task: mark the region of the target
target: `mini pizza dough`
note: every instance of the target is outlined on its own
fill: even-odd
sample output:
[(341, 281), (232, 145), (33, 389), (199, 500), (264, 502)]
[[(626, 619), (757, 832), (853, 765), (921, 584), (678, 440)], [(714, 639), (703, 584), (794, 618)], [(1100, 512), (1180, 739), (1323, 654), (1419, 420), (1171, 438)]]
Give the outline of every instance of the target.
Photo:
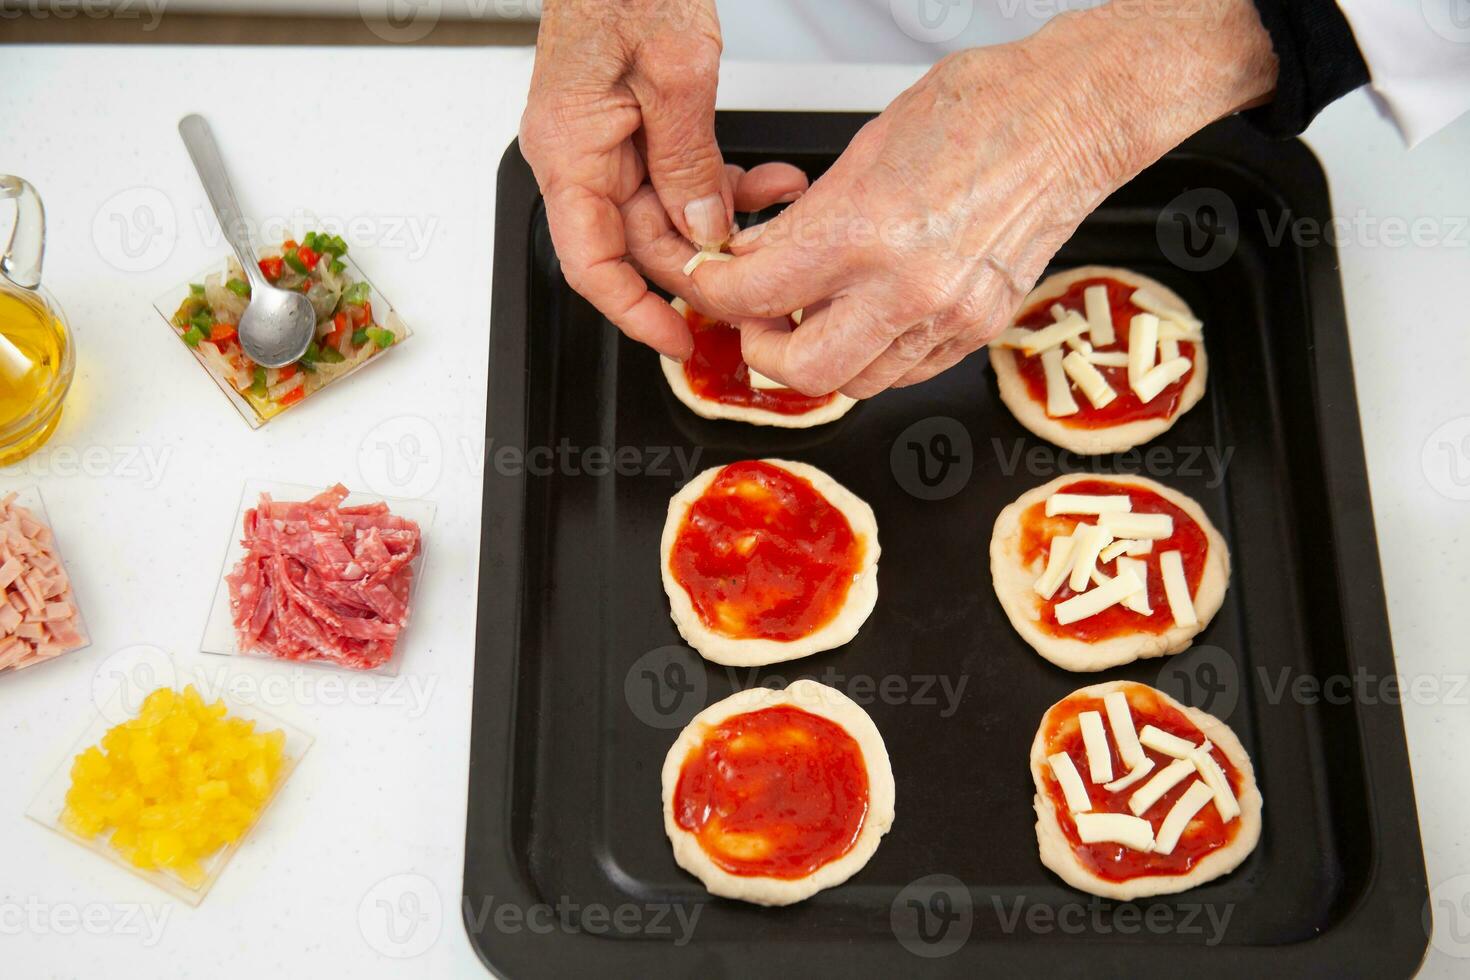
[[(1059, 477), (1026, 493), (1002, 510), (996, 520), (990, 546), (991, 570), (995, 592), (1014, 628), (1042, 657), (1064, 669), (1077, 672), (1095, 672), (1138, 660), (1176, 654), (1188, 648), (1194, 637), (1205, 629), (1222, 605), (1229, 579), (1230, 559), (1224, 539), (1194, 499), (1141, 476), (1118, 476), (1077, 473)], [(1141, 632), (1116, 636), (1095, 642), (1053, 635), (1037, 624), (1039, 596), (1033, 588), (1043, 569), (1041, 563), (1027, 564), (1020, 553), (1022, 516), (1034, 503), (1043, 502), (1059, 489), (1080, 481), (1098, 481), (1145, 488), (1161, 496), (1190, 516), (1205, 533), (1209, 545), (1204, 570), (1193, 598), (1198, 623), (1192, 626), (1174, 625), (1159, 633)]]
[[(1039, 854), (1043, 864), (1070, 885), (1092, 895), (1122, 901), (1189, 890), (1232, 871), (1242, 863), (1256, 847), (1260, 837), (1262, 801), (1251, 760), (1237, 737), (1225, 723), (1202, 710), (1180, 703), (1162, 691), (1130, 681), (1112, 681), (1079, 689), (1048, 709), (1039, 726), (1031, 748), (1030, 765), (1036, 792), (1034, 803)], [(1046, 736), (1052, 711), (1072, 697), (1089, 696), (1101, 699), (1115, 690), (1127, 693), (1134, 688), (1143, 689), (1186, 716), (1215, 748), (1221, 751), (1242, 777), (1242, 785), (1235, 795), (1240, 808), (1239, 825), (1233, 840), (1204, 856), (1192, 870), (1178, 875), (1142, 876), (1123, 881), (1110, 881), (1095, 874), (1080, 863), (1059, 823), (1056, 807), (1046, 791), (1044, 776), (1048, 771)]]
[[(1021, 424), (1034, 434), (1064, 449), (1084, 455), (1097, 455), (1124, 451), (1146, 443), (1171, 428), (1177, 420), (1201, 400), (1206, 388), (1208, 366), (1204, 342), (1193, 342), (1193, 371), (1181, 394), (1178, 406), (1172, 416), (1143, 419), (1103, 428), (1090, 428), (1068, 425), (1065, 418), (1053, 418), (1046, 413), (1046, 404), (1033, 398), (1017, 367), (1017, 358), (1025, 355), (1018, 351), (993, 345), (988, 348), (991, 364), (997, 379), (1001, 399)], [(1155, 293), (1168, 305), (1193, 316), (1186, 302), (1162, 283), (1127, 269), (1103, 266), (1086, 266), (1049, 276), (1037, 285), (1018, 308), (1018, 317), (1041, 304), (1062, 296), (1074, 283), (1091, 278), (1109, 278), (1137, 288), (1146, 288)], [(1086, 399), (1078, 398), (1085, 411)]]
[[(735, 405), (708, 398), (696, 393), (690, 385), (683, 363), (660, 354), (660, 362), (663, 373), (677, 399), (697, 415), (706, 419), (738, 421), (753, 425), (786, 428), (808, 428), (832, 422), (846, 414), (857, 404), (856, 400), (836, 392), (831, 401), (824, 405), (801, 414), (785, 414), (758, 407)], [(685, 300), (674, 298), (672, 305), (681, 316), (686, 314), (689, 308)]]
[[(743, 690), (703, 710), (685, 727), (669, 750), (662, 769), (662, 796), (665, 828), (679, 866), (699, 878), (711, 894), (766, 906), (790, 905), (847, 880), (867, 863), (894, 821), (895, 787), (891, 764), (881, 734), (864, 709), (836, 689), (805, 678), (780, 691), (759, 687)], [(785, 705), (793, 706), (836, 724), (855, 740), (861, 752), (868, 777), (868, 809), (855, 842), (847, 852), (804, 877), (792, 879), (732, 874), (714, 863), (695, 835), (678, 824), (673, 807), (680, 776), (689, 753), (701, 745), (707, 732), (737, 715)]]
[(822, 471), (808, 464), (778, 459), (764, 459), (759, 462), (778, 467), (810, 483), (812, 487), (846, 518), (855, 538), (864, 545), (861, 565), (835, 615), (814, 632), (791, 641), (732, 637), (714, 631), (702, 621), (687, 591), (673, 576), (670, 564), (673, 546), (689, 508), (701, 497), (725, 467), (714, 467), (701, 472), (671, 499), (661, 542), (660, 559), (663, 585), (670, 602), (672, 617), (682, 637), (706, 659), (722, 665), (744, 667), (765, 665), (796, 659), (839, 647), (850, 641), (870, 615), (877, 601), (877, 565), (880, 552), (875, 514), (868, 505)]

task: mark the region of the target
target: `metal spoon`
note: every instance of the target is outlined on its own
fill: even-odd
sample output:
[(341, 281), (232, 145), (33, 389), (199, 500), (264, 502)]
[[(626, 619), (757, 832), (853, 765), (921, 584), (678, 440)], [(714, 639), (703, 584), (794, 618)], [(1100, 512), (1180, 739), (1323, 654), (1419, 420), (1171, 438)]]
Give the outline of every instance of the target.
[(195, 113), (181, 119), (178, 128), (227, 241), (233, 250), (251, 286), (251, 299), (237, 326), (241, 346), (248, 357), (261, 366), (276, 368), (295, 362), (304, 354), (315, 333), (316, 317), (313, 306), (304, 294), (271, 286), (260, 270), (255, 247), (226, 172), (218, 147), (206, 120)]

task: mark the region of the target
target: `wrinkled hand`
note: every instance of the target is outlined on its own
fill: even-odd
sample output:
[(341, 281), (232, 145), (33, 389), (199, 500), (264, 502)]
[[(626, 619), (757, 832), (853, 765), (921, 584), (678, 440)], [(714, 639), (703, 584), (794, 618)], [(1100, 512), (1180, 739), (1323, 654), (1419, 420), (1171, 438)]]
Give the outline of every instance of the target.
[[(836, 390), (862, 399), (892, 386), (917, 383), (945, 370), (1001, 332), (1056, 250), (1105, 196), (1194, 130), (1270, 90), (1276, 70), (1270, 44), (1249, 0), (1227, 0), (1219, 27), (1192, 34), (1187, 23), (1106, 16), (1106, 9), (1058, 18), (1026, 42), (965, 52), (943, 60), (861, 131), (830, 171), (777, 219), (734, 236), (735, 261), (703, 264), (694, 274), (706, 311), (740, 322), (744, 360), (755, 370), (813, 396)], [(743, 317), (775, 317), (801, 307), (806, 317), (795, 331), (781, 321), (748, 321)]]
[(550, 0), (545, 4), (529, 100), (521, 125), (521, 148), (543, 192), (553, 240), (568, 283), (626, 333), (673, 357), (687, 357), (691, 342), (686, 324), (647, 284), (627, 256), (634, 245), (648, 252), (648, 240), (662, 241), (662, 229), (649, 224), (630, 242), (624, 219), (629, 208), (643, 216), (650, 202), (657, 204), (665, 226), (687, 243), (718, 244), (728, 236), (739, 181), (726, 171), (713, 131), (721, 37), (713, 0)]

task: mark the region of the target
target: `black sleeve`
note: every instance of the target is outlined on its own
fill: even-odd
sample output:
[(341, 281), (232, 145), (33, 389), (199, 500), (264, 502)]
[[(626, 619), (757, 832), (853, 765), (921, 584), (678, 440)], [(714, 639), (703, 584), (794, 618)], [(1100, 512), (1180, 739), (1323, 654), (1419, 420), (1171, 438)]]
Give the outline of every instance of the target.
[(1269, 34), (1279, 62), (1279, 75), (1273, 102), (1244, 112), (1244, 117), (1271, 137), (1284, 138), (1299, 134), (1323, 108), (1341, 96), (1368, 82), (1369, 72), (1348, 23), (1334, 0), (1254, 0), (1260, 17)]

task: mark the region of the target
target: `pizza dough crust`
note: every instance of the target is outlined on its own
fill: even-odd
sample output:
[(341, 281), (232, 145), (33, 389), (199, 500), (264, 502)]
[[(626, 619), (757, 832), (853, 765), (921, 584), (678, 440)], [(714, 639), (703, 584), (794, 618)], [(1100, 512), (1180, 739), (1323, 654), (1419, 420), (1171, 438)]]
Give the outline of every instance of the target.
[[(808, 428), (832, 422), (846, 414), (857, 404), (856, 400), (837, 392), (828, 404), (799, 415), (790, 415), (754, 407), (734, 405), (703, 397), (695, 392), (690, 385), (682, 363), (666, 356), (660, 355), (661, 368), (676, 398), (697, 415), (706, 419), (736, 421), (754, 425), (784, 428)], [(684, 315), (689, 308), (686, 302), (676, 297), (672, 304), (676, 312)]]
[[(1170, 417), (1145, 419), (1104, 428), (1085, 428), (1066, 425), (1064, 420), (1047, 416), (1045, 404), (1033, 398), (1017, 367), (1018, 351), (994, 346), (988, 348), (991, 364), (997, 379), (1001, 399), (1021, 424), (1034, 434), (1066, 450), (1085, 455), (1097, 455), (1125, 451), (1148, 442), (1173, 426), (1175, 421), (1202, 400), (1206, 387), (1208, 366), (1204, 343), (1195, 343), (1193, 371), (1181, 394), (1177, 409)], [(1018, 311), (1027, 311), (1039, 303), (1057, 298), (1078, 281), (1106, 276), (1137, 288), (1147, 287), (1184, 312), (1191, 312), (1186, 302), (1162, 283), (1127, 269), (1102, 266), (1086, 266), (1050, 276), (1037, 285), (1021, 304)]]
[(764, 459), (759, 461), (777, 467), (805, 480), (846, 518), (856, 538), (865, 546), (862, 562), (842, 605), (830, 621), (811, 634), (789, 641), (754, 638), (734, 638), (711, 630), (699, 616), (686, 590), (674, 579), (670, 565), (673, 545), (687, 513), (725, 467), (714, 467), (701, 472), (671, 499), (661, 542), (661, 569), (663, 585), (670, 602), (672, 617), (682, 637), (706, 659), (722, 665), (742, 667), (759, 666), (796, 659), (842, 646), (852, 639), (873, 610), (877, 599), (877, 565), (880, 552), (875, 514), (868, 505), (822, 471), (808, 464), (778, 459)]
[[(1142, 476), (1116, 476), (1079, 473), (1064, 475), (1026, 493), (1002, 510), (996, 520), (990, 547), (991, 569), (996, 595), (1015, 629), (1043, 658), (1069, 671), (1094, 672), (1138, 660), (1176, 654), (1188, 648), (1196, 635), (1205, 629), (1222, 605), (1229, 578), (1230, 558), (1224, 539), (1194, 499)], [(1190, 516), (1205, 532), (1209, 546), (1203, 573), (1194, 595), (1197, 623), (1193, 626), (1172, 626), (1163, 632), (1125, 634), (1094, 643), (1050, 634), (1038, 625), (1034, 583), (1044, 569), (1040, 562), (1027, 565), (1020, 554), (1021, 519), (1025, 511), (1066, 485), (1082, 479), (1145, 487), (1165, 498)]]
[[(669, 750), (662, 769), (662, 796), (665, 828), (679, 866), (699, 878), (711, 894), (767, 906), (782, 906), (801, 901), (821, 890), (841, 884), (866, 865), (894, 820), (895, 788), (891, 765), (881, 734), (866, 712), (838, 690), (804, 678), (779, 691), (761, 687), (744, 690), (704, 709), (685, 727)], [(869, 788), (868, 812), (852, 849), (802, 879), (733, 875), (712, 862), (695, 835), (678, 825), (674, 813), (674, 797), (683, 764), (690, 751), (701, 744), (707, 732), (733, 716), (781, 705), (794, 706), (838, 724), (858, 743), (867, 772)]]
[(1242, 785), (1236, 795), (1240, 808), (1239, 824), (1234, 840), (1201, 859), (1194, 868), (1184, 874), (1140, 877), (1118, 883), (1092, 874), (1076, 857), (1059, 823), (1055, 807), (1045, 790), (1044, 775), (1047, 769), (1045, 738), (1051, 714), (1062, 702), (1055, 704), (1044, 715), (1032, 745), (1030, 761), (1036, 792), (1034, 803), (1039, 852), (1042, 863), (1071, 886), (1100, 897), (1122, 901), (1189, 890), (1236, 869), (1255, 848), (1260, 838), (1262, 801), (1251, 761), (1237, 737), (1224, 722), (1205, 712), (1179, 702), (1163, 692), (1135, 682), (1112, 681), (1079, 689), (1067, 698), (1083, 695), (1101, 698), (1114, 691), (1143, 687), (1164, 703), (1182, 712), (1242, 775)]

